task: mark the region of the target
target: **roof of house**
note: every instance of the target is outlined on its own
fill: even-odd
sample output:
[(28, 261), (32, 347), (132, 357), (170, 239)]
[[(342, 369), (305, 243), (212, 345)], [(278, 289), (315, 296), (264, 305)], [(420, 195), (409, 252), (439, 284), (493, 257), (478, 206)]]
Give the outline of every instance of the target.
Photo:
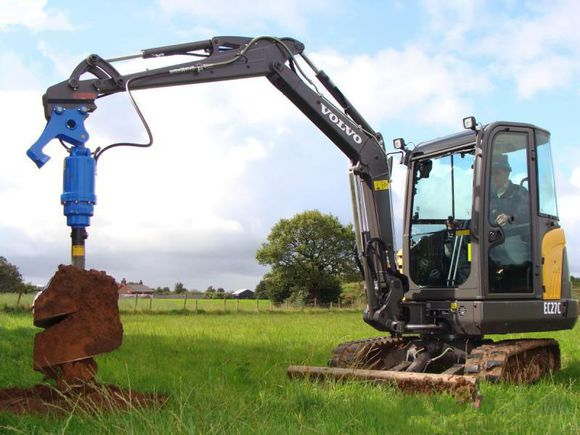
[(125, 288), (131, 292), (134, 293), (153, 293), (155, 289), (153, 289), (148, 286), (143, 284), (142, 282), (138, 283), (126, 282), (122, 282), (119, 288)]
[(241, 289), (237, 290), (231, 293), (234, 295), (238, 295), (243, 293), (249, 291), (253, 293), (253, 290), (246, 288)]

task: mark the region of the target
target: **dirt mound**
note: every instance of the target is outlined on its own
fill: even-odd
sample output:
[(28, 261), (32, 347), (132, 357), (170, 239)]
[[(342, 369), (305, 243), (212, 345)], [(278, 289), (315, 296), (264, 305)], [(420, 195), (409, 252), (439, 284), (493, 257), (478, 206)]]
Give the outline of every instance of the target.
[(66, 413), (76, 410), (93, 413), (163, 405), (166, 400), (165, 396), (139, 393), (112, 385), (99, 384), (95, 382), (97, 366), (92, 356), (115, 350), (121, 345), (123, 332), (118, 309), (118, 287), (114, 279), (103, 272), (92, 270), (83, 270), (70, 266), (61, 265), (43, 292), (39, 295), (34, 304), (34, 325), (46, 329), (35, 336), (33, 356), (35, 370), (42, 372), (46, 378), (56, 379), (57, 388), (47, 384), (37, 385), (31, 388), (14, 388), (0, 389), (0, 412), (25, 413)]
[(45, 414), (49, 413), (60, 414), (65, 414), (75, 410), (80, 410), (92, 414), (104, 411), (120, 411), (146, 407), (163, 406), (167, 399), (162, 395), (138, 393), (111, 385), (87, 384), (80, 387), (75, 387), (63, 392), (48, 385), (37, 385), (29, 389), (15, 388), (0, 389), (0, 412), (9, 412), (18, 414), (29, 413), (38, 413)]
[(104, 272), (93, 270), (83, 270), (70, 266), (61, 265), (47, 286), (34, 303), (34, 324), (46, 329), (36, 335), (34, 345), (34, 369), (43, 373), (46, 377), (56, 379), (60, 386), (80, 384), (94, 379), (97, 369), (93, 356), (115, 350), (121, 345), (123, 331), (118, 309), (118, 287), (114, 279)]

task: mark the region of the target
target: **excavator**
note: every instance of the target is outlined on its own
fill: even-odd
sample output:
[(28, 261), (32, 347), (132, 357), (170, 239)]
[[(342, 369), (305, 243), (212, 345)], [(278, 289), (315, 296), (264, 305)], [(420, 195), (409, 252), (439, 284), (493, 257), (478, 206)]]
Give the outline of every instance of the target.
[[(40, 169), (49, 159), (42, 149), (53, 139), (58, 138), (69, 154), (65, 159), (62, 203), (71, 233), (71, 265), (84, 270), (87, 229), (96, 204), (95, 177), (97, 162), (104, 152), (119, 146), (150, 146), (154, 139), (131, 92), (146, 89), (259, 77), (264, 77), (287, 98), (342, 151), (351, 162), (349, 173), (358, 261), (365, 285), (366, 303), (363, 321), (388, 335), (339, 344), (330, 357), (329, 367), (289, 366), (290, 377), (312, 377), (385, 380), (412, 390), (452, 390), (476, 385), (479, 380), (530, 383), (560, 369), (560, 352), (557, 340), (528, 338), (493, 341), (487, 335), (573, 329), (578, 317), (578, 305), (571, 292), (564, 232), (559, 223), (549, 131), (529, 123), (495, 122), (483, 126), (472, 116), (463, 119), (463, 131), (409, 147), (403, 138), (393, 140), (393, 150), (387, 153), (382, 135), (374, 130), (323, 70), (318, 69), (304, 52), (304, 44), (292, 38), (260, 37), (225, 37), (147, 49), (137, 54), (108, 59), (92, 54), (78, 64), (68, 79), (48, 88), (42, 99), (47, 124), (39, 140), (26, 152)], [(116, 143), (91, 150), (86, 146), (89, 136), (83, 123), (97, 108), (96, 100), (126, 91), (149, 136), (149, 143)], [(397, 269), (391, 177), (394, 156), (407, 171), (402, 244), (403, 272)], [(123, 75), (112, 64), (132, 59), (167, 58), (177, 55), (182, 62)], [(65, 353), (50, 363), (56, 366), (73, 361)], [(87, 358), (101, 351), (96, 337)], [(74, 361), (82, 361), (83, 357), (75, 354)]]

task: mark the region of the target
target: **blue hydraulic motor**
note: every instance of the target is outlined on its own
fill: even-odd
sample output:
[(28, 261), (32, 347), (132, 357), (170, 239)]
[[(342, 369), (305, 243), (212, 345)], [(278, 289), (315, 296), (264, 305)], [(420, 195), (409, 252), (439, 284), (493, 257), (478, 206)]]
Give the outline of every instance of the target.
[(84, 145), (89, 136), (84, 126), (84, 121), (88, 115), (87, 108), (82, 106), (72, 109), (68, 109), (58, 106), (53, 109), (52, 115), (42, 134), (35, 144), (30, 147), (26, 154), (41, 168), (50, 158), (42, 150), (54, 137), (73, 146), (69, 148), (70, 155), (64, 159), (63, 191), (61, 198), (61, 203), (64, 207), (64, 214), (67, 218), (67, 225), (71, 227), (71, 262), (73, 266), (83, 269), (85, 268), (85, 240), (87, 236), (86, 227), (90, 226), (90, 218), (93, 214), (96, 202), (95, 187), (96, 161), (89, 148)]

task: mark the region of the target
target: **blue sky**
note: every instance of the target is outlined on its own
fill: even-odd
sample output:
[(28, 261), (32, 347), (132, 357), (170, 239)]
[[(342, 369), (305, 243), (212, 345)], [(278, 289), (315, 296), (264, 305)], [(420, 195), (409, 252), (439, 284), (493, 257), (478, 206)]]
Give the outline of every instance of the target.
[[(291, 36), (303, 42), (310, 57), (326, 71), (386, 141), (402, 136), (415, 143), (461, 130), (461, 117), (474, 114), (481, 123), (503, 120), (530, 122), (551, 130), (555, 152), (560, 214), (567, 233), (572, 273), (580, 274), (580, 155), (580, 144), (575, 130), (580, 99), (580, 3), (574, 0), (550, 1), (350, 1), (308, 0), (247, 2), (172, 0), (133, 1), (3, 0), (0, 6), (0, 92), (3, 145), (0, 160), (0, 254), (18, 265), (26, 279), (43, 285), (59, 264), (69, 262), (69, 232), (59, 203), (63, 150), (55, 143), (45, 149), (54, 158), (39, 172), (24, 153), (40, 134), (45, 125), (40, 98), (46, 87), (66, 79), (76, 64), (91, 52), (109, 58), (153, 47), (226, 35), (260, 35)], [(108, 152), (99, 163), (97, 182), (98, 202), (87, 242), (87, 266), (108, 271), (118, 279), (141, 280), (154, 286), (183, 282), (189, 288), (205, 289), (210, 284), (232, 290), (255, 285), (265, 270), (255, 262), (254, 252), (277, 220), (314, 207), (338, 216), (344, 224), (351, 221), (346, 158), (264, 78), (234, 82), (135, 93), (157, 143), (149, 150), (121, 149)], [(124, 94), (99, 101), (99, 109), (87, 121), (92, 149), (119, 140), (144, 140), (144, 134)], [(400, 216), (403, 176), (397, 171), (395, 206)], [(122, 73), (147, 68), (146, 63), (130, 62), (118, 66)]]

